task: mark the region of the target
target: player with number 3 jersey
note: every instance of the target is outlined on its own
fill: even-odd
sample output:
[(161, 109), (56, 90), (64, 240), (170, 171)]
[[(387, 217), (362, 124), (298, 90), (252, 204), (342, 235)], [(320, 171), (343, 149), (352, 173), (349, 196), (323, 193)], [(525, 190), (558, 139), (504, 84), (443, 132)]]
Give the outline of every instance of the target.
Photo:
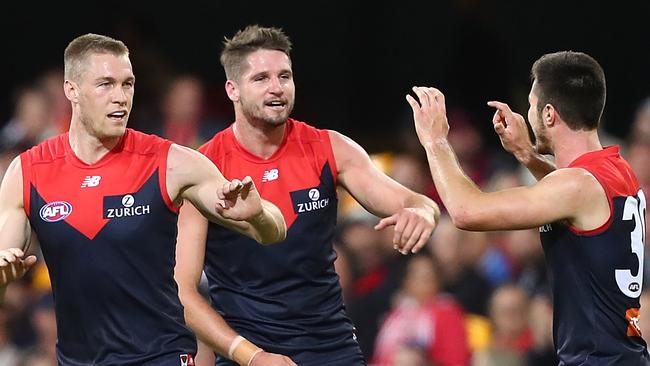
[[(646, 200), (630, 167), (620, 156), (618, 147), (610, 147), (585, 154), (571, 163), (570, 167), (586, 170), (597, 179), (604, 189), (610, 208), (610, 216), (603, 225), (592, 230), (582, 230), (570, 225), (554, 223), (540, 227), (541, 239), (554, 283), (554, 316), (554, 339), (560, 353), (578, 358), (582, 349), (595, 349), (606, 354), (642, 354), (647, 346), (642, 338), (638, 323), (640, 305), (639, 300), (643, 278), (644, 240)], [(617, 364), (636, 364), (621, 362)]]
[[(643, 272), (646, 200), (635, 175), (626, 161), (620, 156), (618, 147), (602, 147), (597, 131), (604, 107), (606, 91), (604, 72), (596, 60), (586, 54), (568, 51), (543, 55), (532, 67), (533, 84), (529, 96), (530, 107), (528, 116), (537, 144), (532, 146), (523, 116), (513, 112), (506, 103), (488, 102), (496, 111), (492, 123), (504, 146), (540, 180), (530, 187), (519, 187), (498, 192), (484, 193), (463, 173), (447, 140), (449, 126), (446, 115), (444, 94), (434, 88), (413, 88), (418, 100), (409, 95), (407, 99), (413, 110), (417, 134), (427, 153), (431, 172), (440, 195), (457, 227), (469, 230), (491, 230), (539, 228), (552, 282), (554, 309), (553, 329), (555, 346), (561, 365), (622, 365), (629, 366), (650, 365), (650, 358), (638, 324)], [(540, 154), (554, 154), (557, 169)]]

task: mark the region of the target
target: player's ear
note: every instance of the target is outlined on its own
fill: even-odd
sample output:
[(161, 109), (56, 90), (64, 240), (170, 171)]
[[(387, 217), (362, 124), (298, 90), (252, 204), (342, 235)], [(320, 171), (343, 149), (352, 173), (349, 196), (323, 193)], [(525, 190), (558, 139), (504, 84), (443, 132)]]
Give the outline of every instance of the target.
[(542, 122), (547, 126), (545, 127), (550, 127), (554, 125), (559, 117), (559, 113), (558, 115), (556, 108), (551, 104), (546, 104), (542, 112)]
[(230, 100), (234, 102), (238, 102), (240, 98), (239, 91), (239, 87), (235, 81), (231, 80), (227, 80), (225, 84), (225, 89), (228, 96)]
[(74, 82), (70, 80), (65, 80), (64, 85), (64, 91), (66, 98), (72, 102), (78, 102), (79, 96), (79, 92), (78, 85)]

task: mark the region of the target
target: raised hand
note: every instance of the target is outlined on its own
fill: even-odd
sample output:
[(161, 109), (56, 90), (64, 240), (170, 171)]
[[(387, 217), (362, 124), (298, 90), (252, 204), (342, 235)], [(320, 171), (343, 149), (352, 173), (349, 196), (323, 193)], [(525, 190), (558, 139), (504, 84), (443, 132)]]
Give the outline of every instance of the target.
[(449, 125), (447, 119), (446, 112), (445, 99), (443, 94), (438, 89), (425, 87), (413, 87), (413, 90), (417, 96), (418, 100), (409, 95), (405, 96), (413, 111), (416, 132), (420, 141), (423, 145), (431, 143), (440, 138), (446, 138), (449, 130)]
[(252, 217), (259, 215), (263, 210), (260, 196), (250, 176), (246, 176), (243, 180), (234, 179), (230, 182), (226, 182), (217, 192), (217, 196), (221, 202), (217, 202), (216, 211), (225, 218), (236, 220), (246, 220)]
[(0, 250), (0, 287), (3, 287), (12, 282), (22, 277), (36, 262), (36, 257), (32, 255), (25, 258), (22, 250), (17, 248), (8, 248), (10, 249)]
[(423, 209), (415, 208), (405, 208), (391, 216), (384, 218), (375, 226), (375, 230), (381, 230), (389, 226), (394, 225), (394, 235), (393, 240), (394, 248), (404, 255), (410, 252), (415, 253), (425, 246), (435, 226), (435, 220), (433, 215), (429, 212)]
[(495, 101), (491, 101), (486, 104), (496, 109), (492, 122), (495, 130), (500, 139), (501, 143), (505, 150), (514, 155), (520, 161), (526, 158), (535, 151), (530, 138), (528, 129), (524, 117), (521, 115), (512, 111), (506, 103)]

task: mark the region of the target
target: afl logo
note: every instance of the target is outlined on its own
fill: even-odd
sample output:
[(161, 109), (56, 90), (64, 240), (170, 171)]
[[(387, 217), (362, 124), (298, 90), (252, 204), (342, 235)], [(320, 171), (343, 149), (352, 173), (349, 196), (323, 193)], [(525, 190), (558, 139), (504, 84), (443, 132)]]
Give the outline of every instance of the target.
[(312, 201), (316, 201), (319, 200), (320, 197), (320, 193), (318, 189), (311, 189), (308, 193), (309, 197)]
[(629, 290), (632, 291), (640, 291), (641, 287), (639, 283), (636, 282), (632, 282), (628, 287)]
[(49, 222), (56, 222), (64, 219), (70, 215), (72, 211), (72, 205), (64, 201), (56, 201), (47, 204), (42, 207), (39, 212), (40, 216), (44, 221)]
[(128, 194), (122, 198), (122, 205), (125, 207), (132, 207), (134, 203), (134, 198), (132, 195)]

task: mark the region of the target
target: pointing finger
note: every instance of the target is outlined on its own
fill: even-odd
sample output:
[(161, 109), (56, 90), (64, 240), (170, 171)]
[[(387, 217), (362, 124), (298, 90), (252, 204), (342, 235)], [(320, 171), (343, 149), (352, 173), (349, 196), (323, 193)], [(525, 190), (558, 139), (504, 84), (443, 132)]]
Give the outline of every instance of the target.
[(512, 111), (508, 105), (508, 104), (496, 101), (491, 101), (487, 102), (488, 107), (489, 106), (495, 108), (504, 113), (504, 118), (505, 116), (505, 115), (512, 114)]

